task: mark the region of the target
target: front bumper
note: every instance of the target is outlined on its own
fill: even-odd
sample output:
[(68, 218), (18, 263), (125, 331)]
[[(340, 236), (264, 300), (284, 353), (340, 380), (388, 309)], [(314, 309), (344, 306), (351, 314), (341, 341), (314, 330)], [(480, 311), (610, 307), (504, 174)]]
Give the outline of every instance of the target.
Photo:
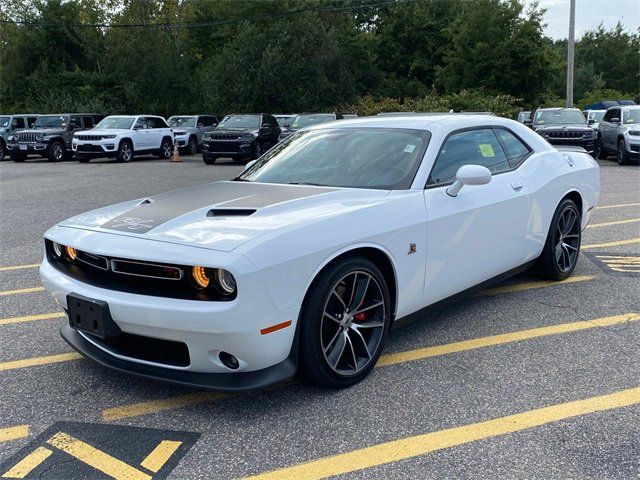
[(185, 147), (188, 143), (189, 134), (175, 135), (174, 133), (174, 141), (177, 143), (178, 147)]
[(8, 143), (6, 148), (10, 151), (14, 151), (18, 153), (26, 155), (33, 154), (41, 154), (39, 155), (45, 154), (49, 144), (40, 142), (38, 143), (31, 143), (27, 144), (21, 143)]
[(72, 143), (72, 150), (75, 155), (89, 157), (115, 157), (116, 155), (118, 144), (116, 139), (110, 139), (91, 141), (79, 141), (74, 139)]
[(239, 141), (203, 141), (202, 150), (203, 155), (207, 157), (221, 157), (238, 158), (250, 156), (255, 152), (255, 140), (241, 140)]
[(258, 390), (288, 382), (295, 377), (297, 369), (297, 360), (295, 353), (297, 349), (293, 348), (290, 355), (283, 361), (277, 364), (258, 371), (243, 372), (231, 374), (227, 373), (205, 373), (186, 371), (171, 370), (151, 365), (131, 362), (113, 356), (97, 347), (68, 325), (64, 325), (60, 331), (62, 338), (75, 350), (84, 356), (108, 368), (151, 380), (191, 387), (224, 392), (236, 392)]
[[(70, 228), (55, 227), (46, 237), (81, 250), (105, 255), (110, 251), (132, 251), (145, 253), (143, 260), (152, 262), (175, 261), (179, 258), (188, 263), (230, 269), (238, 279), (239, 294), (233, 301), (202, 301), (137, 294), (98, 287), (73, 278), (56, 269), (45, 257), (39, 270), (43, 285), (54, 297), (58, 304), (67, 309), (67, 295), (71, 293), (106, 302), (112, 319), (124, 334), (142, 337), (146, 340), (159, 340), (184, 344), (188, 350), (188, 360), (183, 364), (171, 364), (167, 357), (151, 360), (137, 354), (137, 343), (131, 353), (126, 353), (68, 327), (63, 328), (62, 335), (77, 350), (107, 366), (155, 379), (224, 390), (256, 388), (291, 378), (295, 365), (293, 358), (295, 336), (299, 307), (282, 309), (276, 307), (262, 274), (256, 267), (242, 256), (176, 245), (171, 248), (172, 258), (167, 258), (167, 244), (129, 237), (91, 232), (83, 232)], [(229, 353), (238, 359), (238, 368), (231, 369), (221, 361), (220, 352)], [(291, 320), (291, 326), (271, 333), (263, 333), (262, 329)], [(212, 380), (204, 380), (208, 375), (213, 375)]]

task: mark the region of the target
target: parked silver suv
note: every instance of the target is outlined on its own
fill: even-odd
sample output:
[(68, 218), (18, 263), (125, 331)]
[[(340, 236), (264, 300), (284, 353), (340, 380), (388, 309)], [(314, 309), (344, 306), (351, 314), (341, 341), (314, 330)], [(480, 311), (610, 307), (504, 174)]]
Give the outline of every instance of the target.
[(7, 152), (6, 146), (11, 135), (11, 138), (16, 131), (33, 128), (33, 126), (38, 116), (37, 114), (25, 114), (3, 115), (0, 114), (0, 160), (3, 160)]
[(218, 124), (218, 120), (216, 116), (212, 115), (181, 115), (170, 117), (167, 121), (174, 134), (175, 140), (179, 148), (185, 148), (188, 155), (195, 155), (202, 146), (202, 137), (205, 132), (213, 130)]
[(640, 159), (640, 106), (635, 105), (633, 106), (620, 106), (612, 107), (608, 109), (598, 127), (598, 141), (596, 147), (597, 158), (604, 158), (610, 154), (616, 154), (619, 165), (629, 164), (631, 160), (636, 160)]

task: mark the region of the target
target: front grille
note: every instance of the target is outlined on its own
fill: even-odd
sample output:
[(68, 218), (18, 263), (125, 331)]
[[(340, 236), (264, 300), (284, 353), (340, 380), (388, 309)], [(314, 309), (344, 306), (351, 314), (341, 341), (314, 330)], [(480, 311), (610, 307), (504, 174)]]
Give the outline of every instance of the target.
[(241, 135), (236, 134), (222, 133), (219, 133), (215, 134), (211, 134), (210, 138), (213, 140), (233, 141), (237, 141), (241, 139)]
[(87, 333), (83, 333), (96, 343), (117, 354), (127, 357), (150, 362), (181, 367), (186, 367), (190, 365), (190, 357), (187, 345), (185, 343), (154, 338), (131, 334), (123, 332), (116, 336), (103, 339)]
[(20, 143), (35, 143), (37, 142), (36, 137), (36, 133), (26, 132), (19, 132), (16, 137), (19, 144)]
[(200, 290), (194, 287), (190, 279), (191, 266), (166, 264), (159, 264), (148, 262), (97, 255), (83, 251), (77, 250), (77, 261), (71, 262), (57, 258), (53, 252), (52, 242), (45, 238), (45, 248), (48, 261), (57, 270), (81, 282), (101, 288), (129, 293), (161, 297), (205, 301), (232, 301), (236, 296), (225, 296), (213, 289)]
[(640, 152), (640, 145), (638, 144), (631, 144), (630, 147), (631, 150), (635, 152)]
[(77, 140), (88, 141), (99, 141), (106, 138), (105, 136), (101, 135), (82, 135), (76, 134), (75, 137)]
[(102, 147), (98, 145), (84, 144), (78, 144), (77, 147), (77, 151), (80, 152), (103, 152), (103, 151)]
[(560, 131), (550, 131), (545, 133), (551, 138), (582, 138), (584, 134), (584, 132), (576, 131), (569, 131), (564, 130)]
[(233, 153), (239, 151), (239, 144), (235, 142), (218, 142), (214, 143), (209, 143), (208, 150), (212, 152), (224, 152)]

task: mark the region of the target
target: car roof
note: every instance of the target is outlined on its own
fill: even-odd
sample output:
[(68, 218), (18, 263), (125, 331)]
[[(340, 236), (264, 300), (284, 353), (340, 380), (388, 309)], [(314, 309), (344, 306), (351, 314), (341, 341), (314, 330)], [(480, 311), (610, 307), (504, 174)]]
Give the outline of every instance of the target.
[(24, 113), (16, 113), (12, 114), (0, 114), (0, 116), (18, 117), (25, 116), (34, 116), (36, 117), (41, 115), (42, 114)]
[(70, 115), (93, 116), (98, 116), (103, 114), (93, 113), (79, 113), (73, 112), (75, 113), (58, 113), (42, 114), (38, 114), (38, 116), (63, 116), (67, 115), (72, 116)]
[(203, 113), (196, 113), (194, 114), (180, 114), (172, 115), (169, 117), (167, 118), (180, 117), (186, 117), (205, 116), (216, 116), (215, 114)]
[(520, 125), (519, 123), (509, 119), (490, 115), (479, 115), (467, 114), (453, 115), (445, 113), (443, 114), (437, 114), (402, 116), (369, 116), (324, 123), (312, 126), (307, 128), (314, 130), (333, 127), (346, 128), (364, 127), (395, 128), (425, 130), (434, 127), (437, 123), (437, 127), (447, 128), (453, 126), (457, 129), (484, 125), (501, 126), (509, 126), (515, 124)]
[(581, 110), (576, 107), (547, 107), (543, 108), (539, 108), (536, 110), (541, 111), (551, 111), (570, 110), (576, 110), (580, 111)]

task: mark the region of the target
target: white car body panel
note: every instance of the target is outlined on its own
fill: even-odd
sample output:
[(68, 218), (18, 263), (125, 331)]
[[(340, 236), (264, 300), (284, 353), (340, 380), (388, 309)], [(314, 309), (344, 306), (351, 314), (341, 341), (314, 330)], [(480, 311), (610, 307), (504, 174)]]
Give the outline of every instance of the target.
[[(529, 128), (517, 122), (492, 116), (368, 117), (319, 125), (310, 129), (375, 127), (428, 129), (432, 137), (410, 189), (390, 191), (384, 190), (225, 182), (199, 186), (150, 198), (151, 203), (140, 205), (144, 199), (133, 200), (72, 217), (46, 232), (45, 238), (94, 254), (148, 261), (228, 269), (238, 281), (238, 298), (228, 302), (182, 300), (107, 290), (79, 282), (55, 269), (45, 257), (40, 272), (44, 285), (64, 307), (69, 291), (108, 302), (114, 321), (126, 332), (187, 343), (192, 363), (183, 369), (196, 372), (230, 372), (215, 356), (217, 350), (229, 351), (239, 359), (242, 371), (256, 371), (281, 363), (291, 352), (298, 315), (305, 296), (315, 277), (331, 260), (354, 249), (371, 248), (383, 253), (391, 261), (396, 284), (395, 319), (399, 319), (427, 306), (532, 261), (540, 255), (556, 207), (565, 195), (577, 191), (582, 201), (582, 228), (586, 226), (599, 197), (599, 165), (587, 153), (559, 152)], [(487, 185), (464, 186), (456, 198), (448, 196), (444, 185), (425, 189), (428, 177), (443, 141), (452, 131), (477, 126), (507, 127), (527, 143), (533, 152), (517, 169), (494, 175)], [(143, 212), (161, 212), (161, 206), (187, 202), (184, 211), (149, 226)], [(207, 217), (209, 210), (225, 208), (256, 209), (250, 216)], [(292, 326), (268, 335), (260, 335), (260, 329), (291, 319)], [(285, 198), (270, 204), (261, 190), (274, 188), (286, 194)], [(214, 192), (231, 191), (222, 201)]]

